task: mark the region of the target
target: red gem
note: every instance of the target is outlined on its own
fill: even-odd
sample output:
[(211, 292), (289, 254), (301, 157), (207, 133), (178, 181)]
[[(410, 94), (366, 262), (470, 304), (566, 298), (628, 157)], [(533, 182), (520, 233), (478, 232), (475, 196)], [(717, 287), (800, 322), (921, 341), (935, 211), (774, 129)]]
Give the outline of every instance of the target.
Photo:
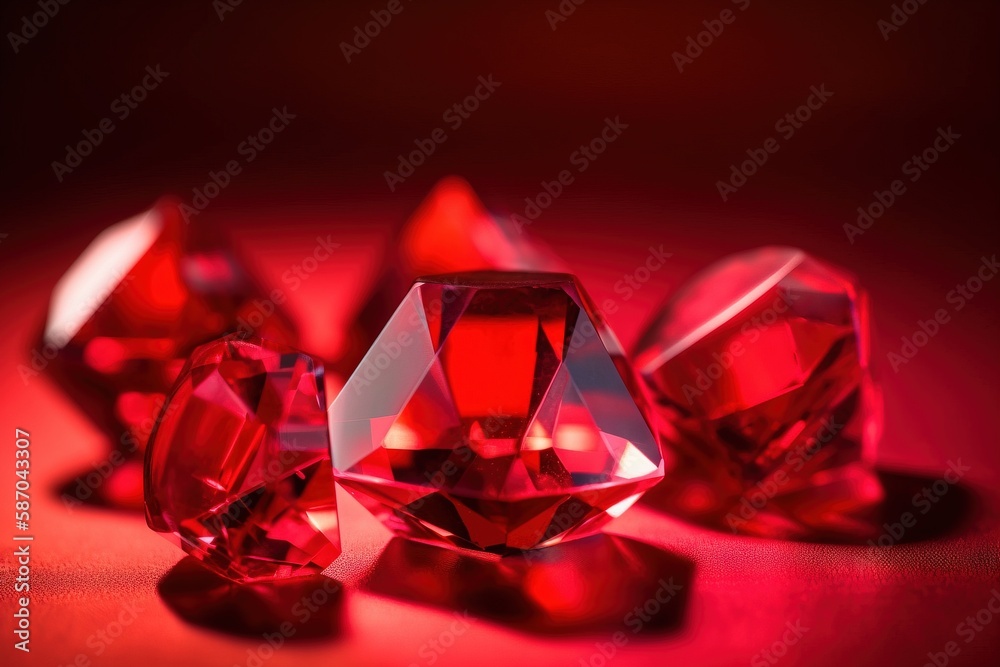
[(182, 549), (225, 577), (241, 581), (320, 573), (340, 552), (334, 481), (330, 458), (322, 368), (308, 356), (280, 345), (258, 339), (227, 338), (197, 348), (183, 369), (150, 441), (145, 466), (146, 523), (154, 530), (169, 535)]
[(416, 539), (499, 552), (548, 545), (592, 532), (627, 508), (664, 475), (659, 447), (635, 401), (643, 399), (612, 335), (572, 275), (486, 272), (418, 279), (330, 409), (335, 467), (341, 484), (380, 514), (389, 526)]
[(385, 325), (415, 279), (423, 275), (492, 270), (517, 271), (562, 271), (565, 267), (551, 252), (530, 240), (527, 235), (504, 218), (490, 214), (467, 182), (457, 177), (449, 177), (439, 181), (404, 226), (395, 236), (395, 241), (385, 262), (386, 268), (359, 314), (354, 336), (355, 350), (346, 357), (347, 372), (351, 371)]
[[(655, 391), (663, 417), (663, 436), (696, 471), (687, 485), (676, 485), (680, 508), (694, 514), (715, 512), (747, 523), (746, 512), (739, 514), (739, 496), (761, 492), (770, 498), (766, 513), (755, 502), (751, 517), (771, 524), (762, 531), (794, 532), (796, 526), (840, 521), (831, 516), (860, 510), (879, 498), (882, 491), (870, 467), (879, 430), (878, 398), (869, 373), (868, 297), (852, 277), (793, 248), (767, 247), (726, 258), (692, 279), (671, 299), (641, 338), (635, 356), (636, 369)], [(814, 492), (812, 502), (783, 503), (780, 497), (807, 489)]]
[(401, 231), (397, 248), (402, 274), (415, 276), (485, 270), (537, 270), (541, 267), (559, 263), (556, 259), (538, 247), (529, 243), (528, 237), (503, 218), (491, 215), (466, 181), (454, 176), (438, 182)]
[[(245, 273), (230, 251), (218, 245), (185, 240), (188, 231), (175, 202), (162, 201), (149, 211), (106, 229), (90, 244), (54, 288), (41, 347), (61, 385), (111, 438), (117, 450), (140, 456), (169, 389), (193, 347), (238, 329), (289, 342), (294, 340), (292, 325)], [(141, 498), (141, 489), (122, 488), (124, 483), (102, 485), (98, 492), (113, 499)]]

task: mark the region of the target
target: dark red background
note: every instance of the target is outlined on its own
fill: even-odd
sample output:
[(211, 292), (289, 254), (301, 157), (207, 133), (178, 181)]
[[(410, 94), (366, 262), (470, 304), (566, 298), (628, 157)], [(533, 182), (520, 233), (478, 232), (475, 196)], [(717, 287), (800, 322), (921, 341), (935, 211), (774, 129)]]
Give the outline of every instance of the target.
[[(854, 271), (871, 292), (886, 396), (883, 465), (939, 476), (950, 459), (973, 466), (967, 482), (983, 498), (958, 531), (937, 540), (883, 550), (781, 543), (719, 535), (673, 522), (640, 505), (611, 529), (657, 546), (657, 559), (640, 548), (631, 567), (608, 573), (595, 564), (581, 580), (559, 561), (543, 582), (555, 600), (568, 591), (596, 595), (612, 615), (620, 602), (594, 583), (610, 577), (618, 596), (652, 594), (665, 551), (694, 562), (681, 617), (632, 640), (615, 663), (746, 664), (797, 619), (810, 629), (781, 664), (919, 665), (956, 638), (955, 625), (984, 606), (1000, 576), (1000, 534), (992, 494), (998, 483), (996, 330), (1000, 284), (990, 283), (898, 374), (887, 367), (884, 354), (946, 303), (945, 294), (998, 250), (998, 6), (988, 2), (927, 2), (886, 42), (875, 24), (893, 11), (889, 2), (792, 3), (755, 0), (681, 75), (670, 57), (731, 3), (586, 2), (553, 32), (544, 14), (559, 3), (412, 2), (348, 65), (337, 45), (386, 3), (266, 3), (246, 0), (220, 22), (211, 3), (70, 2), (15, 55), (5, 41), (0, 51), (3, 76), (0, 271), (4, 432), (26, 427), (34, 440), (34, 651), (18, 664), (66, 664), (83, 650), (98, 664), (245, 664), (246, 650), (260, 643), (214, 626), (212, 600), (159, 583), (182, 554), (145, 528), (140, 516), (89, 509), (67, 512), (54, 494), (57, 484), (103, 456), (100, 436), (44, 376), (25, 385), (15, 369), (32, 345), (53, 283), (99, 229), (141, 210), (165, 192), (190, 200), (192, 190), (237, 155), (236, 146), (266, 123), (273, 107), (286, 107), (298, 117), (210, 206), (198, 220), (230, 227), (263, 274), (273, 279), (313, 250), (316, 234), (332, 234), (344, 249), (293, 295), (292, 311), (313, 331), (342, 324), (343, 310), (377, 268), (390, 226), (403, 220), (437, 179), (455, 172), (469, 179), (492, 209), (515, 213), (568, 163), (570, 153), (599, 133), (605, 117), (619, 116), (630, 127), (528, 230), (563, 256), (597, 299), (616, 298), (614, 282), (643, 262), (652, 243), (674, 253), (669, 265), (622, 306), (610, 323), (629, 345), (653, 307), (692, 271), (729, 252), (769, 243), (794, 244)], [(388, 535), (343, 495), (344, 553), (331, 572), (346, 588), (325, 636), (284, 647), (268, 664), (425, 664), (418, 649), (452, 623), (448, 604), (413, 602), (387, 580), (415, 575), (382, 553)], [(594, 627), (526, 628), (509, 599), (490, 589), (477, 598), (513, 607), (507, 616), (486, 613), (436, 664), (578, 664), (622, 626), (614, 622)], [(145, 66), (159, 64), (171, 75), (72, 173), (58, 183), (49, 165), (107, 114), (111, 101), (141, 80)], [(726, 203), (715, 189), (731, 165), (774, 133), (774, 123), (822, 83), (835, 95)], [(962, 137), (866, 234), (849, 244), (842, 226), (900, 175), (901, 165), (949, 125)], [(502, 86), (402, 185), (390, 193), (382, 173), (442, 122), (440, 115), (490, 73)], [(95, 657), (85, 642), (133, 600), (145, 609), (106, 653)], [(995, 619), (951, 664), (981, 665), (1000, 648), (1000, 619)], [(0, 9), (0, 30), (15, 30), (35, 3), (19, 0)], [(444, 582), (469, 573), (444, 558), (431, 561)], [(473, 568), (472, 591), (489, 583), (491, 572)], [(184, 602), (208, 610), (203, 616), (176, 611)], [(3, 436), (3, 460), (12, 460), (13, 437)], [(4, 617), (12, 594), (4, 583)], [(12, 562), (5, 546), (5, 583)]]

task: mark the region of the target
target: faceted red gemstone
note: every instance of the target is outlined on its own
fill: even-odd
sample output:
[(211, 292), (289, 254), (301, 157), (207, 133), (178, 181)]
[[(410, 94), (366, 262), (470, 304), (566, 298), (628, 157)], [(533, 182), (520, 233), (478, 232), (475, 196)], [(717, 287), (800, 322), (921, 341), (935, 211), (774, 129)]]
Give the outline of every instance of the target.
[(309, 356), (265, 340), (230, 337), (197, 348), (183, 369), (150, 441), (145, 465), (145, 498), (147, 523), (153, 530), (164, 533), (191, 555), (224, 576), (241, 581), (320, 573), (340, 552), (335, 490), (330, 458), (323, 371)]
[[(823, 526), (845, 521), (845, 515), (861, 511), (880, 498), (881, 489), (870, 467), (879, 430), (878, 397), (869, 372), (868, 297), (852, 277), (793, 248), (767, 247), (723, 259), (691, 280), (669, 301), (642, 336), (635, 354), (636, 368), (655, 393), (663, 417), (661, 437), (680, 454), (681, 465), (673, 487), (680, 510), (695, 515), (715, 515), (743, 528), (778, 534), (795, 532), (803, 526)], [(804, 489), (810, 491), (810, 502), (800, 500)], [(742, 500), (753, 498), (749, 511)]]
[[(196, 238), (203, 230), (188, 230), (174, 201), (161, 201), (151, 210), (104, 230), (81, 255), (54, 288), (41, 346), (44, 357), (53, 359), (46, 370), (51, 370), (65, 389), (108, 435), (117, 451), (140, 458), (166, 394), (190, 352), (198, 345), (233, 331), (253, 332), (278, 340), (294, 342), (294, 329), (285, 316), (248, 277), (231, 252), (223, 246)], [(141, 499), (141, 488), (120, 479), (97, 490), (107, 500)], [(124, 473), (125, 465), (115, 470), (134, 483), (139, 477)]]
[(466, 181), (455, 176), (439, 181), (401, 231), (397, 247), (401, 268), (404, 274), (414, 276), (484, 270), (536, 270), (559, 262), (540, 247), (530, 243), (528, 237), (503, 218), (491, 215)]
[(354, 349), (345, 355), (346, 373), (351, 371), (382, 329), (415, 279), (422, 275), (492, 270), (519, 271), (564, 271), (564, 266), (554, 255), (504, 218), (490, 214), (467, 182), (457, 177), (449, 177), (439, 181), (404, 226), (397, 232), (385, 263), (385, 269), (359, 314), (353, 337)]
[(589, 533), (629, 507), (664, 474), (659, 448), (638, 404), (644, 402), (614, 338), (574, 278), (570, 275), (487, 272), (418, 279), (330, 409), (335, 466), (340, 483), (401, 533), (422, 540), (498, 552), (544, 546)]

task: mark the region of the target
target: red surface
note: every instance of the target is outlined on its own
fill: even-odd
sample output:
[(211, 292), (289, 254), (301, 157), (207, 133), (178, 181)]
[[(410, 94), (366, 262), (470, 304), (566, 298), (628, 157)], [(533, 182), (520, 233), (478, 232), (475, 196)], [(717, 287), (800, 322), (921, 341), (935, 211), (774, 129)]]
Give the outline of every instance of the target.
[[(611, 664), (747, 665), (798, 621), (808, 629), (778, 665), (921, 665), (956, 641), (955, 666), (991, 664), (1000, 648), (1000, 618), (972, 634), (966, 618), (984, 609), (1000, 577), (998, 520), (997, 332), (1000, 282), (990, 281), (959, 309), (947, 297), (998, 250), (998, 6), (991, 1), (926, 2), (886, 41), (877, 24), (892, 13), (892, 2), (753, 2), (681, 73), (671, 58), (729, 3), (588, 0), (553, 31), (545, 15), (557, 2), (412, 2), (349, 64), (339, 47), (380, 3), (241, 3), (220, 22), (211, 3), (109, 2), (68, 4), (20, 50), (0, 53), (3, 80), (0, 254), (2, 425), (0, 461), (13, 470), (13, 428), (32, 432), (34, 653), (14, 656), (14, 664), (68, 664), (82, 652), (97, 665), (245, 665), (261, 634), (288, 619), (299, 630), (267, 664), (428, 665), (432, 642), (456, 641), (434, 665), (580, 664), (621, 630), (629, 640)], [(885, 390), (885, 434), (877, 455), (883, 466), (938, 480), (953, 461), (969, 467), (962, 482), (981, 496), (975, 511), (958, 512), (940, 500), (906, 533), (928, 538), (879, 550), (863, 545), (816, 545), (731, 536), (668, 520), (646, 499), (609, 527), (627, 539), (601, 541), (583, 556), (584, 540), (547, 553), (541, 568), (405, 547), (344, 492), (339, 494), (344, 552), (330, 572), (344, 592), (302, 621), (304, 586), (234, 589), (179, 563), (183, 554), (145, 526), (141, 516), (62, 504), (61, 485), (108, 456), (104, 438), (44, 374), (25, 383), (18, 371), (36, 339), (53, 285), (100, 229), (142, 211), (165, 192), (190, 202), (205, 185), (283, 104), (297, 117), (195, 218), (236, 227), (244, 249), (289, 297), (289, 312), (305, 327), (301, 347), (324, 357), (362, 297), (358, 289), (380, 271), (381, 250), (435, 182), (453, 172), (468, 178), (493, 210), (520, 214), (566, 169), (574, 180), (526, 229), (557, 251), (598, 303), (617, 301), (608, 320), (628, 350), (654, 307), (687, 277), (723, 256), (763, 245), (792, 245), (853, 272), (871, 294), (875, 367)], [(438, 126), (449, 136), (412, 176), (390, 193), (383, 174)], [(116, 127), (78, 168), (57, 182), (51, 164), (107, 115)], [(780, 138), (780, 149), (724, 202), (715, 184), (769, 138)], [(663, 574), (689, 584), (636, 636), (625, 617), (661, 590)], [(445, 124), (441, 115), (491, 73), (502, 84), (458, 130)], [(108, 105), (158, 63), (171, 74), (124, 120)], [(833, 96), (787, 141), (774, 125), (824, 83)], [(629, 127), (582, 173), (569, 158), (617, 116)], [(962, 136), (915, 182), (901, 168), (949, 126)], [(899, 178), (907, 189), (863, 234), (849, 239), (844, 230)], [(911, 359), (893, 369), (888, 360), (941, 308), (951, 319)], [(1, 661), (10, 655), (12, 543), (4, 537)], [(319, 237), (343, 244), (316, 272), (304, 270)], [(10, 2), (0, 10), (4, 31), (16, 30), (34, 3)], [(635, 281), (653, 246), (673, 255), (646, 283)], [(130, 621), (132, 603), (142, 609), (110, 646), (96, 635), (118, 619)], [(916, 512), (910, 490), (898, 508)], [(474, 617), (467, 631), (454, 613)]]
[[(32, 432), (35, 552), (32, 587), (35, 659), (66, 665), (81, 651), (99, 664), (130, 665), (139, 653), (147, 664), (243, 664), (261, 634), (289, 619), (298, 634), (268, 664), (300, 664), (304, 659), (362, 665), (428, 663), (428, 641), (448, 640), (458, 613), (470, 612), (471, 625), (434, 664), (504, 664), (526, 658), (574, 665), (621, 629), (629, 641), (621, 650), (620, 665), (667, 660), (701, 664), (744, 664), (781, 637), (786, 623), (800, 621), (809, 630), (793, 648), (784, 664), (913, 664), (957, 637), (956, 624), (986, 605), (999, 574), (994, 500), (997, 463), (991, 407), (995, 402), (988, 385), (973, 391), (968, 378), (977, 376), (953, 350), (959, 345), (985, 369), (995, 362), (989, 328), (997, 298), (986, 292), (903, 373), (886, 375), (887, 425), (881, 461), (939, 477), (950, 459), (972, 466), (965, 481), (985, 498), (950, 536), (883, 549), (792, 543), (727, 535), (685, 525), (642, 502), (609, 529), (630, 539), (623, 543), (598, 540), (599, 562), (590, 561), (582, 541), (546, 551), (544, 569), (399, 544), (347, 494), (339, 493), (344, 553), (327, 573), (344, 586), (333, 607), (321, 607), (303, 624), (300, 602), (320, 585), (316, 581), (283, 589), (234, 590), (179, 563), (182, 553), (145, 527), (141, 515), (62, 505), (56, 494), (60, 483), (105, 456), (101, 437), (45, 377), (26, 385), (13, 373), (5, 380), (5, 422)], [(12, 313), (3, 363), (12, 368), (23, 359), (43, 310), (44, 295), (84, 237), (44, 264), (36, 264), (34, 287), (6, 297)], [(613, 281), (640, 261), (654, 238), (637, 231), (633, 240), (616, 248), (564, 244), (563, 250), (597, 300), (614, 297)], [(318, 223), (302, 220), (303, 229), (278, 245), (268, 233), (270, 214), (241, 218), (247, 243), (275, 275), (311, 249)], [(936, 303), (938, 295), (902, 290), (883, 282), (882, 271), (855, 267), (875, 294), (888, 294), (878, 343), (891, 346), (894, 333), (908, 330), (893, 322), (897, 309), (917, 313)], [(611, 322), (630, 343), (648, 308), (690, 270), (678, 260), (629, 300)], [(685, 594), (635, 636), (625, 617), (659, 590), (663, 578), (685, 583)], [(979, 632), (953, 664), (978, 665), (999, 645), (1000, 623)], [(141, 607), (134, 621), (99, 657), (103, 639), (90, 637), (118, 618), (127, 603)], [(322, 225), (342, 224), (345, 247), (361, 247), (372, 239), (334, 212)], [(297, 312), (320, 320), (325, 313), (307, 306), (324, 288), (301, 289)], [(315, 278), (348, 279), (349, 262), (324, 264)], [(933, 377), (934, 387), (953, 387), (951, 392), (930, 391), (921, 381)], [(958, 521), (931, 513), (924, 521)], [(23, 264), (4, 264), (6, 278)], [(12, 439), (4, 442), (4, 456), (11, 457)], [(6, 577), (13, 562), (5, 549)]]

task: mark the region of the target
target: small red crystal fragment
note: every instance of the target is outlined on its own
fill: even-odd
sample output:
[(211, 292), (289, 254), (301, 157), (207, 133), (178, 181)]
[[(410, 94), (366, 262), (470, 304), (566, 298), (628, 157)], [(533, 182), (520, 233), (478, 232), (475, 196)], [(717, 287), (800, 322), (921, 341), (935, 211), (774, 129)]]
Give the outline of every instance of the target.
[(340, 554), (336, 498), (330, 456), (322, 366), (317, 366), (310, 357), (286, 347), (258, 339), (227, 338), (197, 348), (182, 371), (150, 441), (145, 465), (145, 499), (147, 524), (154, 530), (166, 534), (188, 553), (221, 575), (240, 582), (319, 573)]

